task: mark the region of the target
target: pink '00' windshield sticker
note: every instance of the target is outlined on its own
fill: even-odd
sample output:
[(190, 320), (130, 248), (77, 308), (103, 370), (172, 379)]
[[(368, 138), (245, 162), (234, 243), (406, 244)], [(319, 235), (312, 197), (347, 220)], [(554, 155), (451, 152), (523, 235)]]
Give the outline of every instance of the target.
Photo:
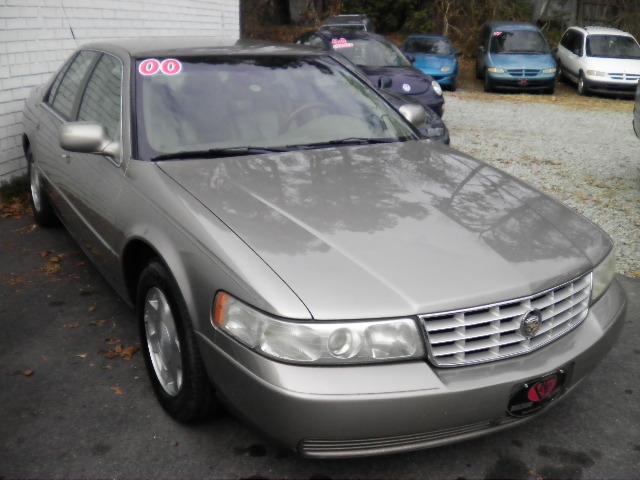
[(168, 75), (175, 75), (179, 74), (182, 70), (182, 65), (180, 61), (176, 59), (169, 58), (162, 61), (161, 64), (161, 70), (163, 74)]
[(157, 74), (160, 70), (161, 65), (159, 60), (152, 58), (146, 59), (140, 62), (138, 70), (141, 75), (146, 76), (151, 76)]
[(182, 69), (182, 65), (179, 60), (170, 58), (160, 61), (151, 57), (150, 59), (146, 59), (140, 62), (138, 69), (139, 73), (144, 76), (152, 76), (160, 73), (171, 76), (181, 73)]

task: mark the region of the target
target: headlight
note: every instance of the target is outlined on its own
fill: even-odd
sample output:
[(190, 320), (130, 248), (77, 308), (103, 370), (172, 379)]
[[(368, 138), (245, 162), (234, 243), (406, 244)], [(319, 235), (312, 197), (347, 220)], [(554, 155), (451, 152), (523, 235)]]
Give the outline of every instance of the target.
[(551, 67), (553, 68), (549, 68), (543, 69), (543, 73), (546, 74), (555, 74), (557, 70), (556, 69), (555, 67)]
[(612, 249), (605, 259), (593, 270), (591, 303), (594, 303), (604, 294), (612, 282), (615, 275), (616, 257), (614, 249)]
[(451, 67), (449, 66), (442, 66), (440, 69), (440, 70), (442, 73), (446, 73), (450, 71), (451, 69)]
[(490, 73), (505, 73), (505, 69), (496, 67), (490, 67), (486, 70)]
[(606, 73), (601, 71), (590, 70), (586, 70), (588, 71), (586, 72), (588, 76), (606, 76)]
[(368, 363), (422, 358), (424, 354), (421, 336), (414, 320), (406, 319), (371, 321), (329, 322), (292, 322), (273, 318), (245, 304), (226, 293), (220, 292), (215, 297), (212, 315), (212, 324), (252, 350), (277, 360), (308, 364), (325, 364)]
[(441, 96), (443, 92), (441, 87), (437, 81), (433, 80), (432, 82), (432, 86), (434, 91), (436, 94)]

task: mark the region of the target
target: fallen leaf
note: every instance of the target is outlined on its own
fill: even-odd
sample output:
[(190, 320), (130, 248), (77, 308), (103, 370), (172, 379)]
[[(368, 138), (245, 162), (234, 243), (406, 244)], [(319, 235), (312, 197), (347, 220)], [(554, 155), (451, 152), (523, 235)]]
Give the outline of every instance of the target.
[(44, 250), (46, 251), (41, 251), (40, 254), (41, 258), (45, 258), (51, 254), (52, 252), (48, 250)]
[(626, 275), (627, 276), (631, 278), (633, 278), (640, 279), (640, 270), (636, 270), (636, 271), (627, 272)]
[(90, 311), (91, 313), (96, 311), (97, 307), (94, 303), (93, 305), (91, 305), (88, 309), (89, 313)]
[(64, 324), (64, 328), (71, 329), (79, 328), (80, 324), (79, 322), (76, 322), (72, 323), (68, 323)]
[(98, 320), (90, 322), (90, 325), (97, 326), (102, 326), (109, 320), (103, 319), (99, 320)]
[(121, 343), (121, 340), (117, 338), (107, 338), (106, 337), (105, 342), (111, 345), (113, 345)]
[(30, 369), (25, 369), (27, 370), (23, 370), (22, 373), (25, 377), (30, 377), (35, 374), (34, 370)]
[(128, 361), (132, 359), (135, 354), (139, 351), (139, 347), (135, 346), (123, 347), (120, 343), (112, 349), (104, 353), (104, 358), (111, 359), (120, 358)]
[(79, 354), (76, 354), (75, 356), (83, 359), (87, 359), (86, 358), (88, 354), (89, 353), (83, 353)]
[(124, 393), (123, 389), (117, 386), (112, 386), (111, 389), (116, 395), (120, 396), (124, 395)]

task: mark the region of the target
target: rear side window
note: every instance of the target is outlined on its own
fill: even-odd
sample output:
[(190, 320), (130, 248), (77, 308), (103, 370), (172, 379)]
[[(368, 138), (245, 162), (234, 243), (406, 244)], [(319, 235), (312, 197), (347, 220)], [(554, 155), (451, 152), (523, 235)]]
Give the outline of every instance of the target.
[(95, 122), (104, 125), (111, 139), (118, 139), (120, 135), (121, 91), (122, 67), (119, 59), (107, 54), (103, 54), (92, 73), (83, 95), (78, 114), (78, 120)]
[(81, 51), (75, 58), (63, 76), (57, 89), (54, 94), (51, 104), (52, 108), (64, 118), (68, 120), (72, 118), (77, 97), (80, 92), (81, 87), (90, 67), (98, 54), (95, 52)]

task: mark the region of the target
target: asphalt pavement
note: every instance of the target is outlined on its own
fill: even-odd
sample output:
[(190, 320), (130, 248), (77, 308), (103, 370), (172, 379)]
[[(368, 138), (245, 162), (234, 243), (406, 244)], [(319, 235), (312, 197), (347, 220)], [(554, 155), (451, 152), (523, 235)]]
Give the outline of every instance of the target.
[(535, 421), (501, 433), (468, 442), (414, 453), (372, 458), (324, 461), (304, 459), (274, 444), (228, 413), (197, 426), (184, 426), (170, 419), (155, 402), (139, 351), (136, 325), (131, 311), (106, 284), (64, 229), (45, 230), (33, 227), (30, 216), (0, 219), (0, 423), (0, 480), (14, 478), (276, 478), (332, 479), (351, 478), (466, 478), (544, 479), (551, 478), (640, 478), (640, 281), (620, 277), (630, 299), (626, 326), (622, 338), (592, 375), (569, 396)]

